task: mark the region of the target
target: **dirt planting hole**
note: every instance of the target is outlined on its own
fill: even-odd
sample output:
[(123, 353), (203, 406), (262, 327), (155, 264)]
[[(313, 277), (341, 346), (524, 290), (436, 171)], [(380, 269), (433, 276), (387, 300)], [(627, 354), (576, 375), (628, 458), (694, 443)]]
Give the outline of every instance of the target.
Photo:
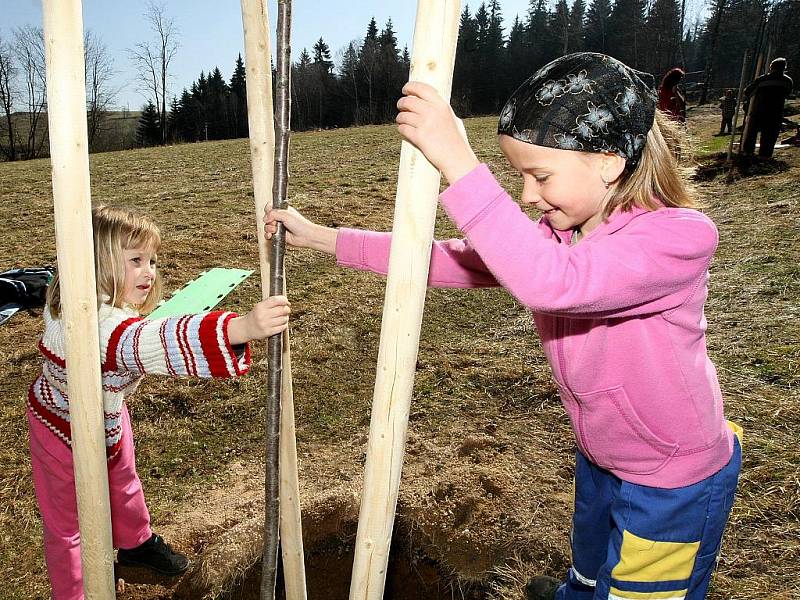
[(723, 152), (705, 158), (699, 161), (696, 170), (690, 179), (700, 182), (712, 181), (723, 175), (726, 182), (731, 183), (744, 178), (775, 174), (783, 172), (789, 169), (789, 165), (786, 161), (763, 157), (735, 154), (733, 155), (731, 161), (727, 161), (727, 154)]
[[(487, 589), (479, 583), (465, 583), (443, 569), (441, 564), (427, 556), (420, 548), (414, 546), (409, 535), (401, 527), (394, 535), (391, 547), (384, 596), (385, 600), (476, 600), (487, 597)], [(354, 546), (356, 535), (356, 524), (354, 523), (335, 535), (321, 541), (306, 551), (305, 562), (308, 600), (347, 600), (349, 596), (351, 574), (354, 557)], [(258, 600), (261, 577), (261, 565), (258, 561), (244, 575), (236, 585), (220, 596), (217, 600)], [(276, 599), (281, 600), (285, 599), (282, 569), (279, 565)]]

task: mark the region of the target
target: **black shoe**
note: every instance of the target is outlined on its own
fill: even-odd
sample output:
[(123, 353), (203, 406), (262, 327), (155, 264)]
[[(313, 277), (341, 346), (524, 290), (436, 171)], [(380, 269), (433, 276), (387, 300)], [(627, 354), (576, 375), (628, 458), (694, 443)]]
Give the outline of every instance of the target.
[(154, 534), (146, 542), (132, 549), (118, 549), (117, 562), (123, 566), (144, 567), (164, 576), (174, 577), (185, 572), (189, 565), (188, 559), (185, 555), (176, 552), (159, 536)]
[(554, 600), (556, 591), (561, 584), (560, 580), (547, 576), (536, 576), (527, 583), (526, 590), (527, 600)]

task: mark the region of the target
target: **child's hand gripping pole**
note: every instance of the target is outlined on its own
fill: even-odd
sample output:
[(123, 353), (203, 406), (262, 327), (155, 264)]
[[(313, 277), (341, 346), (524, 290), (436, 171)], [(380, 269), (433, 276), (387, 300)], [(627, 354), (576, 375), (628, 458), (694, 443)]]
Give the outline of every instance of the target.
[(411, 81), (404, 86), (403, 91), (405, 95), (397, 103), (399, 113), (396, 118), (400, 135), (423, 153), (431, 164), (438, 168), (448, 181), (452, 184), (475, 168), (479, 163), (468, 141), (463, 123), (454, 113), (451, 107), (432, 86), (422, 82)]

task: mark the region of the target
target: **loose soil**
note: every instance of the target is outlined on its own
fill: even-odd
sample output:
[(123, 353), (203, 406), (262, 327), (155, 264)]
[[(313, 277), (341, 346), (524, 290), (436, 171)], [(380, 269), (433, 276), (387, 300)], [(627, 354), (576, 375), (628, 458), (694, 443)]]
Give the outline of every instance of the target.
[[(562, 576), (568, 565), (574, 442), (528, 314), (503, 290), (430, 290), (426, 300), (387, 598), (521, 598), (525, 579), (539, 573)], [(800, 560), (800, 454), (795, 433), (800, 429), (800, 337), (799, 150), (783, 149), (759, 174), (725, 180), (716, 157), (707, 158), (696, 184), (705, 210), (720, 227), (720, 245), (712, 269), (707, 311), (709, 351), (718, 368), (728, 417), (745, 427), (744, 464), (740, 488), (709, 599), (800, 598), (795, 572)], [(194, 561), (189, 574), (167, 586), (136, 583), (137, 573), (119, 573), (127, 581), (119, 599), (247, 598), (257, 581), (263, 499), (262, 432), (265, 348), (257, 346), (252, 375), (235, 381), (187, 381), (147, 378), (130, 404), (136, 440), (138, 466), (156, 530)], [(292, 354), (304, 536), (311, 598), (345, 598), (362, 480), (384, 290), (383, 278), (338, 268), (331, 259), (309, 252), (289, 253), (286, 276), (292, 301)], [(165, 244), (159, 260), (167, 290), (174, 290), (209, 267), (248, 267), (257, 264), (248, 149), (246, 139), (95, 155), (91, 157), (93, 201), (128, 205), (151, 214), (161, 226)], [(0, 328), (0, 599), (46, 599), (48, 589), (26, 445), (24, 393), (40, 366), (35, 345), (42, 326), (39, 313), (20, 313)], [(390, 229), (400, 142), (391, 126), (298, 134), (292, 138), (291, 202), (311, 218), (327, 225)], [(0, 164), (2, 268), (56, 263), (48, 161)], [(494, 119), (468, 119), (467, 130), (478, 154), (513, 195), (521, 191), (518, 179), (501, 156), (494, 138)], [(690, 110), (690, 130), (699, 142), (710, 141), (719, 124), (715, 110)], [(243, 312), (259, 298), (260, 284), (253, 276), (226, 299), (226, 306)], [(457, 234), (442, 214), (435, 227), (438, 238)]]

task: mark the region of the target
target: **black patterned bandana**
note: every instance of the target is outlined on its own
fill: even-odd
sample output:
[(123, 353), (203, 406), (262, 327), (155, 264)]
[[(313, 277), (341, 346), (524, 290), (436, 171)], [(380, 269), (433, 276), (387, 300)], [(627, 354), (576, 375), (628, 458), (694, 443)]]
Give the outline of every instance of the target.
[(611, 152), (626, 159), (626, 169), (632, 170), (640, 159), (647, 135), (653, 123), (657, 99), (652, 86), (654, 82), (652, 76), (634, 70), (614, 58), (598, 53), (581, 52), (564, 56), (545, 65), (515, 91), (505, 105), (499, 119), (498, 132), (527, 143), (561, 149), (589, 152)]

